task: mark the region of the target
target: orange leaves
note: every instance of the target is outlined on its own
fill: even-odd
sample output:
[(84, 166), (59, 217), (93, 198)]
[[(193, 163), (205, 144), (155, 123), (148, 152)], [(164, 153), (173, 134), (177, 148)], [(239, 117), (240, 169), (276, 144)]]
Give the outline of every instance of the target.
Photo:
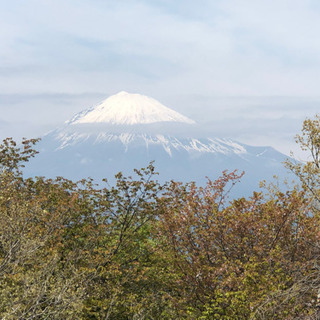
[[(205, 303), (214, 300), (218, 292), (226, 296), (235, 290), (240, 291), (249, 299), (250, 308), (246, 310), (252, 310), (267, 292), (276, 288), (282, 281), (286, 282), (302, 263), (312, 260), (315, 253), (311, 246), (306, 246), (306, 239), (317, 239), (313, 226), (315, 217), (309, 216), (308, 205), (304, 193), (295, 190), (284, 193), (277, 192), (272, 198), (265, 199), (261, 193), (254, 193), (251, 199), (240, 198), (228, 204), (225, 200), (225, 188), (229, 183), (233, 184), (239, 177), (232, 174), (227, 176), (225, 172), (223, 177), (215, 182), (209, 181), (207, 186), (203, 188), (197, 188), (194, 184), (186, 185), (174, 183), (168, 188), (166, 200), (160, 220), (161, 235), (166, 237), (167, 245), (173, 256), (172, 261), (175, 266), (181, 273), (181, 280), (187, 289), (185, 298), (195, 310)], [(221, 297), (224, 308), (228, 308), (228, 298), (224, 301)], [(251, 295), (250, 290), (254, 290), (255, 294)]]

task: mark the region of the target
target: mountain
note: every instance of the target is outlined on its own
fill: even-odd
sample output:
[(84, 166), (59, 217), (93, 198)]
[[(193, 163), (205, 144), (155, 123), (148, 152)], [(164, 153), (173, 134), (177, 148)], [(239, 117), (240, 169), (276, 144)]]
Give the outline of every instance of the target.
[(138, 94), (130, 94), (126, 92), (121, 92), (110, 97), (95, 107), (80, 112), (62, 126), (44, 136), (38, 146), (40, 154), (27, 165), (25, 173), (29, 176), (42, 175), (53, 177), (58, 175), (73, 179), (80, 179), (89, 176), (99, 181), (103, 178), (107, 178), (112, 184), (114, 174), (120, 171), (127, 175), (132, 173), (133, 169), (147, 166), (149, 162), (155, 160), (155, 166), (159, 174), (159, 180), (164, 181), (171, 180), (205, 182), (207, 176), (212, 179), (217, 178), (223, 170), (232, 171), (236, 169), (246, 172), (243, 182), (239, 185), (238, 190), (239, 195), (249, 193), (258, 188), (259, 181), (266, 179), (270, 180), (273, 175), (285, 176), (286, 172), (282, 163), (287, 157), (271, 147), (253, 147), (232, 140), (201, 136), (198, 123), (163, 105), (154, 99)]
[(173, 110), (166, 107), (154, 99), (138, 94), (130, 94), (124, 91), (119, 93), (110, 97), (94, 108), (90, 108), (78, 114), (66, 123), (70, 124), (99, 123), (119, 125), (124, 125), (147, 124), (161, 122), (178, 122), (192, 124), (195, 122)]

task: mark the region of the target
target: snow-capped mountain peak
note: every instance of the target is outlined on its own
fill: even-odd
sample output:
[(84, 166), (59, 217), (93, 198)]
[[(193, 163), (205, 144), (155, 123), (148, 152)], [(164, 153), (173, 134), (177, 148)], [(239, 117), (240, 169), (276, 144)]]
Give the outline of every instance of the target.
[(282, 164), (286, 156), (269, 147), (248, 146), (231, 140), (204, 136), (192, 120), (164, 106), (154, 99), (138, 94), (130, 94), (124, 91), (110, 97), (97, 106), (79, 113), (65, 125), (52, 131), (43, 137), (39, 145), (40, 154), (27, 165), (25, 173), (29, 176), (62, 176), (73, 179), (81, 179), (88, 176), (99, 180), (106, 177), (111, 185), (114, 181), (112, 177), (120, 171), (129, 176), (134, 168), (146, 167), (150, 161), (155, 161), (156, 169), (159, 173), (159, 181), (170, 181), (171, 179), (185, 182), (190, 181), (205, 183), (206, 176), (212, 179), (218, 178), (225, 169), (232, 171), (236, 169), (246, 172), (240, 192), (241, 197), (250, 190), (256, 190), (260, 180), (267, 180), (275, 174), (281, 177), (286, 177)]
[(100, 123), (106, 123), (114, 125), (124, 125), (149, 124), (159, 122), (174, 122), (192, 124), (196, 122), (171, 109), (163, 105), (155, 99), (139, 94), (132, 94), (122, 91), (117, 94), (111, 96), (93, 108), (88, 109), (79, 113), (69, 121), (66, 123), (71, 124)]

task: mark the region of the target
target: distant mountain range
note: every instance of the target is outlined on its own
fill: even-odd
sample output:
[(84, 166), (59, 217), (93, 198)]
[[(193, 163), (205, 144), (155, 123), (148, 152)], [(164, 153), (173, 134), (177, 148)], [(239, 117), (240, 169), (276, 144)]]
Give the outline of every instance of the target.
[(158, 180), (165, 181), (173, 179), (185, 182), (190, 181), (195, 181), (202, 184), (206, 181), (206, 176), (212, 179), (217, 178), (223, 170), (232, 171), (236, 169), (246, 172), (242, 182), (238, 187), (237, 195), (246, 195), (252, 191), (257, 190), (259, 181), (265, 179), (270, 180), (273, 175), (286, 176), (287, 172), (282, 163), (287, 157), (283, 154), (270, 147), (258, 147), (250, 146), (228, 139), (222, 139), (211, 137), (202, 137), (198, 132), (200, 126), (190, 119), (173, 110), (166, 107), (154, 99), (138, 94), (130, 94), (126, 92), (121, 92), (110, 97), (95, 107), (80, 112), (62, 126), (44, 136), (38, 146), (40, 154), (28, 164), (25, 171), (28, 176), (44, 175), (49, 177), (62, 176), (73, 179), (79, 179), (90, 176), (99, 182), (103, 178), (107, 178), (112, 184), (114, 174), (120, 171), (127, 175), (132, 173), (133, 169), (147, 166), (150, 161), (155, 161), (154, 165), (159, 173)]

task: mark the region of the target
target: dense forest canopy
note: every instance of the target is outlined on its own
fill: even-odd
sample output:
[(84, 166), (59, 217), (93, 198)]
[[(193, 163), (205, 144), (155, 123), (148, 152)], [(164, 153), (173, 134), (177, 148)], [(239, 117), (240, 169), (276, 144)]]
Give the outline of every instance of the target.
[(285, 193), (270, 185), (268, 193), (254, 192), (251, 197), (228, 201), (228, 190), (236, 183), (241, 183), (241, 174), (224, 172), (217, 181), (209, 181), (204, 187), (191, 183), (184, 184), (174, 181), (159, 185), (153, 164), (135, 172), (133, 177), (125, 177), (119, 172), (116, 185), (102, 187), (87, 179), (75, 182), (59, 177), (52, 179), (23, 177), (23, 164), (37, 154), (33, 147), (37, 140), (24, 140), (20, 146), (11, 139), (5, 139), (0, 147), (0, 211), (0, 319), (317, 319), (320, 305), (320, 237), (319, 218), (320, 182), (320, 117), (304, 121), (302, 134), (296, 138), (302, 148), (310, 152), (311, 160), (303, 164), (288, 161), (285, 165), (300, 178), (301, 184), (289, 186)]

